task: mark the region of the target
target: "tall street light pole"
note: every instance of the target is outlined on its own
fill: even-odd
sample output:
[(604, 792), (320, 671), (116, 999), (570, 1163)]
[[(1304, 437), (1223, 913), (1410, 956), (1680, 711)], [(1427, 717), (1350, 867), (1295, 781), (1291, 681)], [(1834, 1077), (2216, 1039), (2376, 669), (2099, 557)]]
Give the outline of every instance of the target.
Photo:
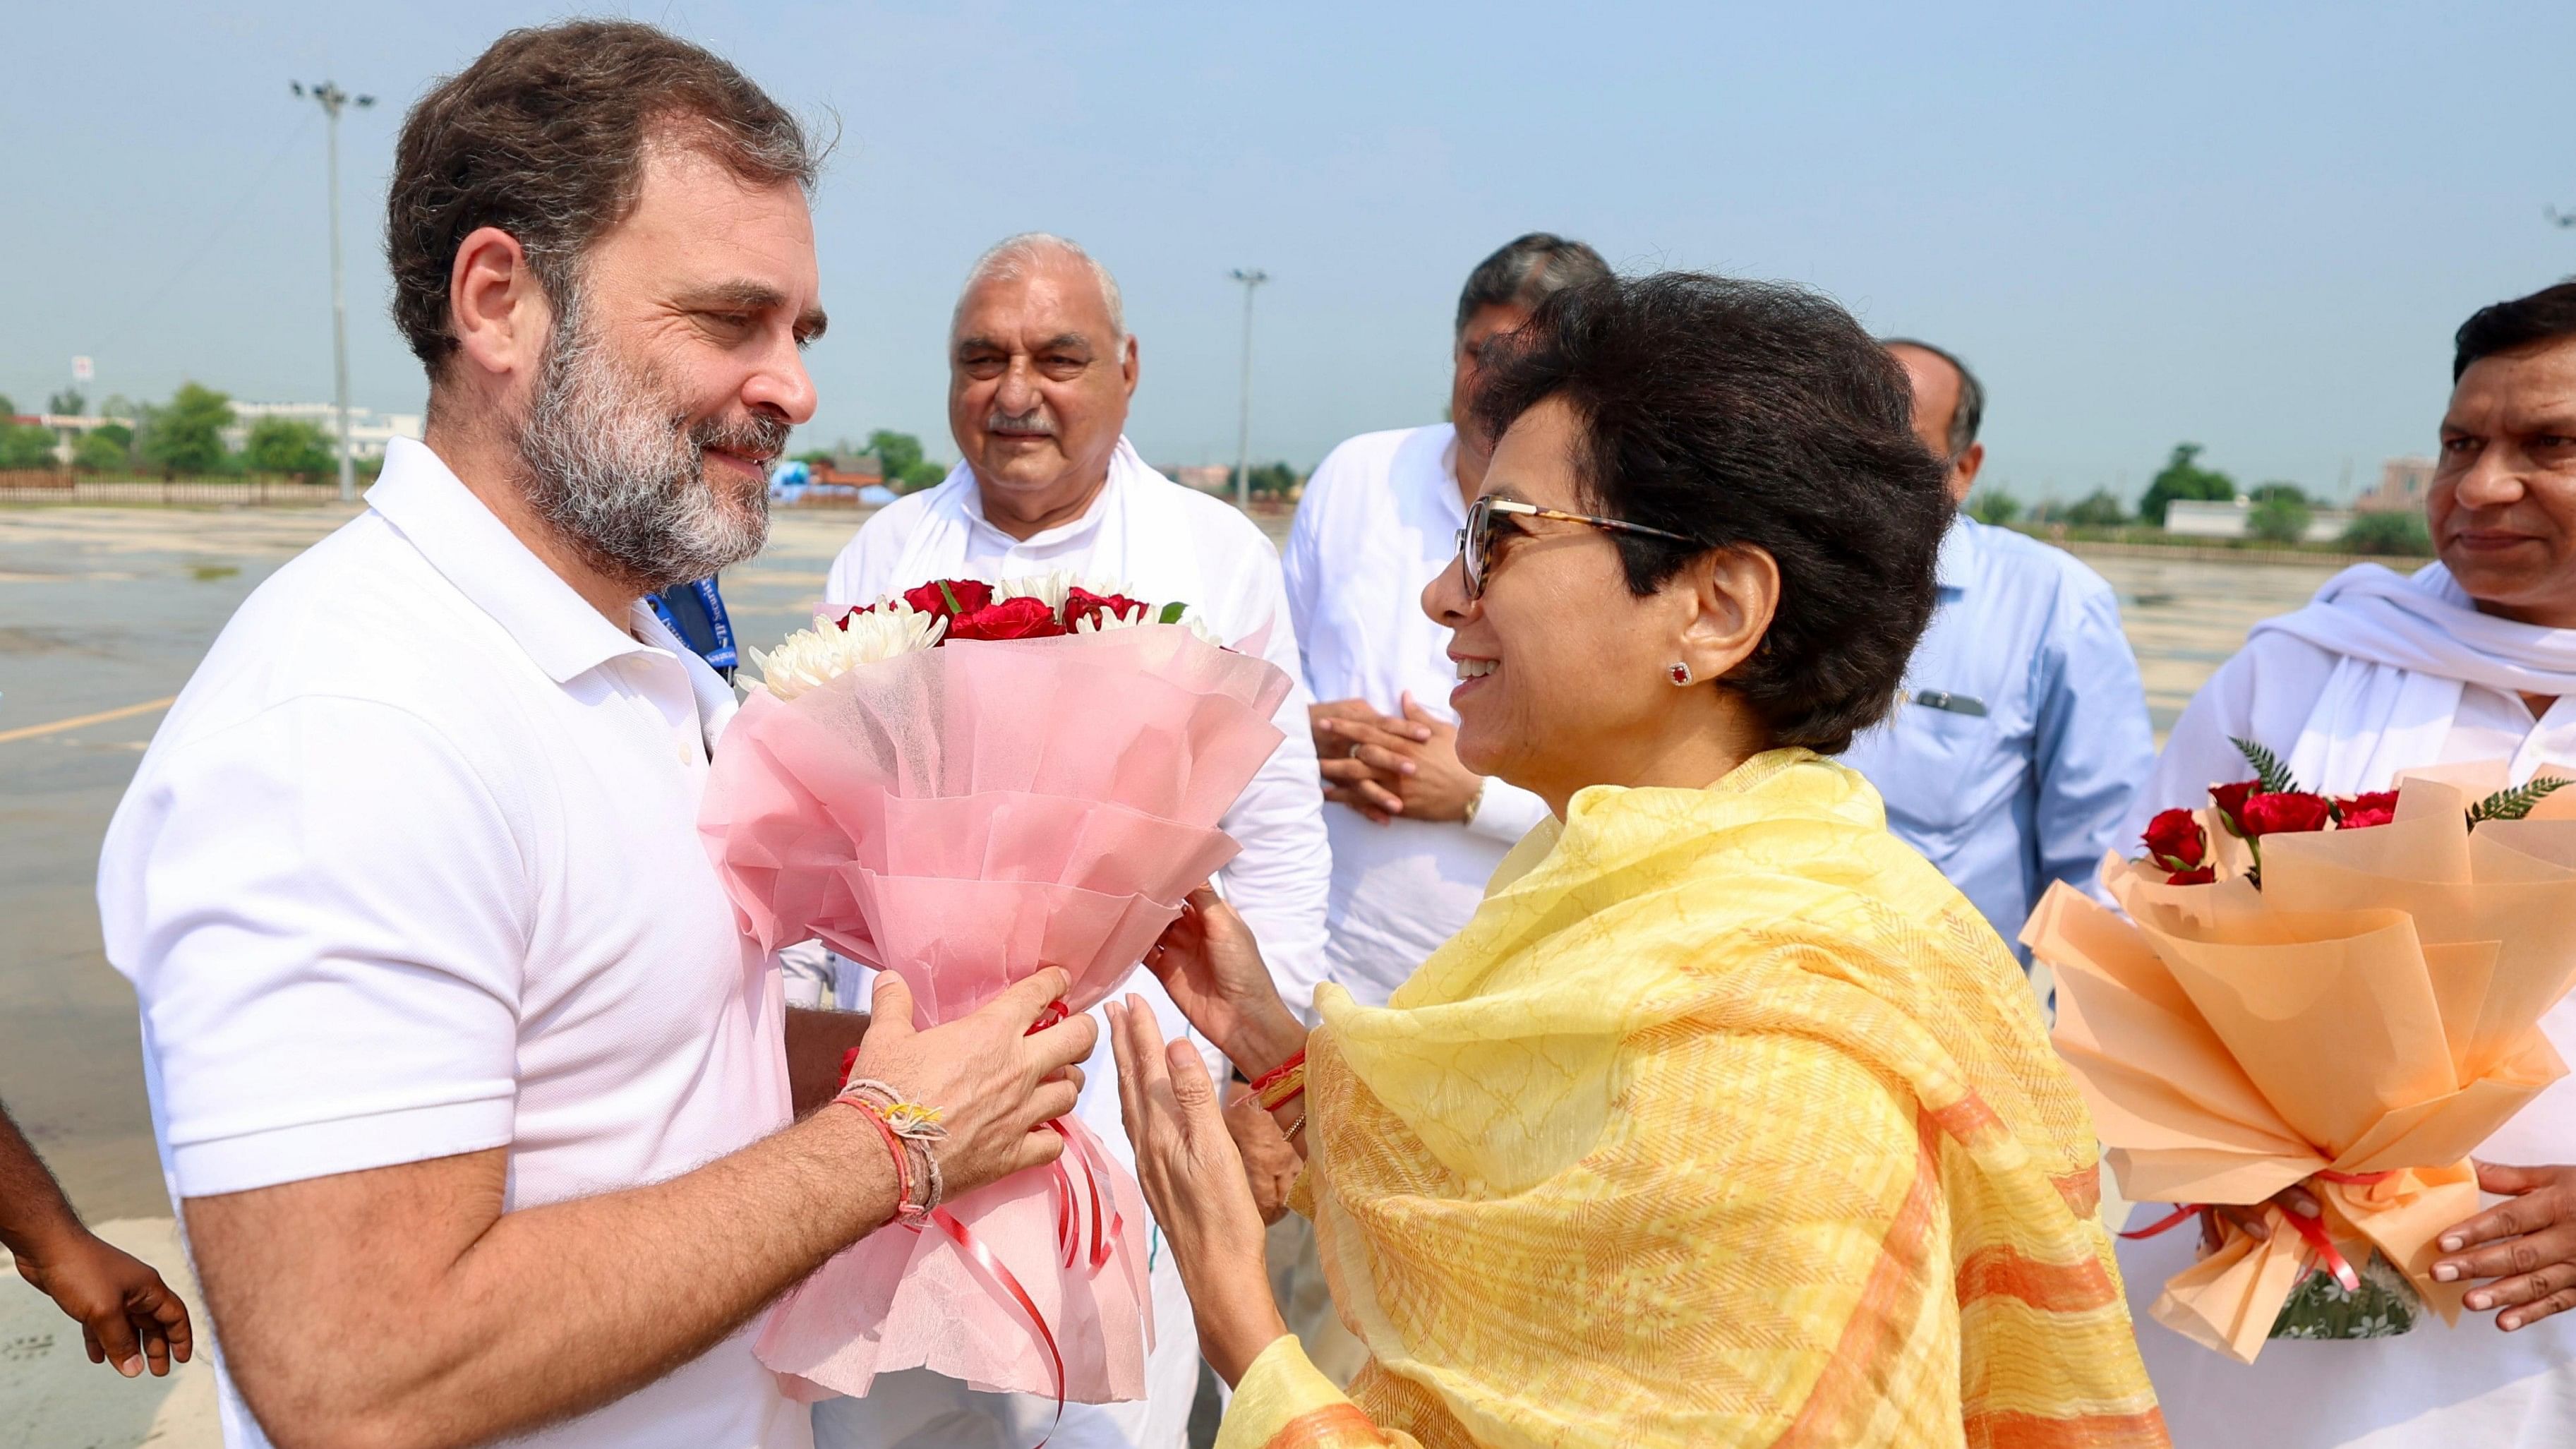
[(333, 82), (325, 81), (308, 88), (301, 83), (290, 83), (297, 97), (310, 97), (320, 105), (327, 116), (328, 190), (339, 493), (342, 502), (355, 501), (354, 464), (351, 450), (345, 327), (345, 298), (342, 255), (337, 124), (343, 108), (352, 104), (362, 109), (375, 105), (375, 98), (368, 95), (351, 96)]
[(1239, 461), (1236, 479), (1237, 506), (1249, 510), (1249, 437), (1252, 389), (1252, 325), (1255, 288), (1269, 280), (1266, 272), (1256, 269), (1234, 269), (1230, 276), (1245, 287), (1245, 307), (1243, 335), (1241, 410), (1239, 441)]

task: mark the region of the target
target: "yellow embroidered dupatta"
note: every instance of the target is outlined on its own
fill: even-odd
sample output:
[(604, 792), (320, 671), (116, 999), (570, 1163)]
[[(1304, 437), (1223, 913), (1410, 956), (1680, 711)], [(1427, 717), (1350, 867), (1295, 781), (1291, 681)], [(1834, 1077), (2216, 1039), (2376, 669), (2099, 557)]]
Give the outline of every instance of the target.
[(1336, 1308), (1373, 1354), (1346, 1399), (1283, 1337), (1247, 1370), (1225, 1421), (1219, 1449), (1577, 1446), (2150, 1446), (2167, 1442), (2131, 1333), (2106, 1233), (2095, 1216), (2096, 1140), (2015, 961), (1962, 897), (1884, 829), (1881, 802), (1861, 777), (1801, 749), (1757, 756), (1708, 791), (1589, 789), (1506, 860), (1477, 915), (1378, 1011), (1325, 987), (1308, 1066), (1313, 1157), (1305, 1183)]

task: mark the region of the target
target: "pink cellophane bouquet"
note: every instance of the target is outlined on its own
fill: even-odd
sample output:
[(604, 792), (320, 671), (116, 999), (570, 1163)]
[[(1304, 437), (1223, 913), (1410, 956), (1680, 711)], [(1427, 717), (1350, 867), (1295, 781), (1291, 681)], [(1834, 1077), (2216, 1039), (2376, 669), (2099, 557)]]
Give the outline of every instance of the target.
[(2171, 1216), (2128, 1237), (2185, 1227), (2200, 1205), (2254, 1205), (2297, 1183), (2317, 1198), (2324, 1216), (2313, 1222), (2265, 1205), (2266, 1241), (2224, 1224), (2220, 1246), (2168, 1282), (2150, 1311), (2161, 1323), (2212, 1349), (2252, 1363), (2268, 1338), (2363, 1338), (2407, 1331), (2422, 1307), (2455, 1322), (2465, 1285), (2432, 1281), (2436, 1237), (2481, 1205), (2468, 1154), (2566, 1068), (2536, 1023), (2576, 979), (2576, 793), (2549, 781), (2481, 796), (2505, 780), (2502, 762), (2412, 772), (2393, 791), (2334, 799), (2300, 791), (2267, 751), (2243, 745), (2260, 778), (2213, 788), (2208, 809), (2165, 811), (2148, 827), (2144, 861), (2105, 860), (2102, 879), (2125, 919), (2061, 883), (2044, 896), (2021, 937), (2055, 971), (2059, 1010), (2053, 1038), (2084, 1090), (2126, 1197), (2180, 1204)]
[[(1177, 913), (1183, 896), (1237, 852), (1217, 823), (1283, 738), (1271, 719), (1290, 681), (1262, 658), (1221, 648), (1183, 603), (1147, 603), (1058, 576), (1000, 583), (946, 579), (815, 624), (756, 661), (765, 677), (720, 741), (699, 825), (747, 935), (768, 950), (818, 937), (842, 955), (904, 978), (922, 1027), (958, 1018), (1044, 965), (1070, 973), (1065, 1009), (1080, 1013), (1109, 996)], [(836, 1257), (773, 1310), (756, 1350), (802, 1397), (865, 1393), (876, 1374), (920, 1366), (978, 1387), (1095, 1403), (1142, 1399), (1151, 1325), (1140, 1189), (1070, 1116), (1054, 1125), (1069, 1139), (1060, 1163), (988, 1185), (945, 1204), (924, 1230), (882, 1229)]]

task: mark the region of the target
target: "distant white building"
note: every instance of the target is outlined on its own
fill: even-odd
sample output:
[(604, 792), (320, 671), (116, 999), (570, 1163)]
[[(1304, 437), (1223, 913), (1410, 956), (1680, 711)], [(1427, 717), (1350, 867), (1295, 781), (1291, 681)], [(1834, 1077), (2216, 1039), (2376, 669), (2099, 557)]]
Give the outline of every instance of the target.
[[(295, 402), (273, 403), (237, 401), (231, 404), (236, 422), (220, 433), (227, 448), (237, 452), (245, 445), (251, 426), (262, 418), (278, 417), (311, 423), (335, 449), (338, 425), (335, 405), (323, 402)], [(350, 452), (355, 459), (381, 458), (390, 440), (397, 437), (417, 441), (423, 437), (424, 417), (419, 414), (379, 413), (371, 409), (353, 406), (350, 410)]]
[[(2252, 501), (2247, 497), (2240, 497), (2231, 502), (2178, 500), (2168, 503), (2165, 530), (2175, 535), (2227, 539), (2248, 537)], [(2314, 508), (2302, 540), (2310, 543), (2333, 542), (2341, 537), (2355, 516), (2350, 510)]]
[(2377, 488), (2356, 500), (2355, 509), (2361, 512), (2422, 512), (2437, 465), (2435, 459), (2417, 456), (2386, 459)]

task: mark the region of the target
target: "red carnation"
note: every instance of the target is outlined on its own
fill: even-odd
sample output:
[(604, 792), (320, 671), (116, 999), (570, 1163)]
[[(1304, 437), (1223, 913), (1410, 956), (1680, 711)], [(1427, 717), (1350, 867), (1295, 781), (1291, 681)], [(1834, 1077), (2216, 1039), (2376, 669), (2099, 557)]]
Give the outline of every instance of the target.
[(2250, 833), (2244, 828), (2243, 813), (2246, 802), (2260, 787), (2260, 780), (2248, 780), (2230, 784), (2211, 786), (2210, 793), (2212, 800), (2230, 830), (2242, 837)]
[(2176, 808), (2162, 811), (2151, 820), (2142, 838), (2151, 858), (2158, 866), (2169, 871), (2193, 871), (2209, 864), (2207, 835), (2193, 812), (2187, 809)]
[(1024, 596), (978, 607), (951, 617), (947, 640), (1002, 640), (1057, 637), (1069, 632), (1045, 601)]
[(1139, 611), (1150, 610), (1150, 605), (1122, 594), (1099, 595), (1077, 586), (1070, 589), (1063, 614), (1064, 621), (1068, 628), (1087, 620), (1097, 626), (1103, 613), (1117, 620), (1126, 620)]
[(2337, 798), (2334, 803), (2339, 827), (2347, 830), (2382, 826), (2392, 823), (2398, 792), (2393, 791), (2367, 792), (2353, 796)]
[(993, 590), (991, 584), (971, 579), (935, 580), (907, 591), (902, 596), (907, 604), (919, 612), (943, 618), (951, 618), (987, 607), (992, 602)]
[(2254, 794), (2244, 802), (2239, 822), (2247, 838), (2258, 838), (2275, 834), (2312, 832), (2324, 829), (2331, 817), (2332, 805), (2325, 796), (2301, 792)]
[(2204, 866), (2199, 868), (2170, 874), (2166, 883), (2170, 885), (2198, 885), (2214, 883), (2215, 875), (2214, 866)]

